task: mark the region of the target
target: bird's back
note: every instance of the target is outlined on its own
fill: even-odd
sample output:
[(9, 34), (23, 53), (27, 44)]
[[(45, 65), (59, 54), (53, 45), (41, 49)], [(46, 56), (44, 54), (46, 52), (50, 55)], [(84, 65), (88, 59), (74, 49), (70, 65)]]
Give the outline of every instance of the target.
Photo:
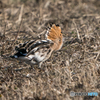
[(30, 41), (23, 44), (16, 48), (16, 52), (17, 51), (13, 56), (10, 57), (15, 58), (27, 61), (34, 64), (37, 64), (42, 61), (49, 57), (50, 53), (51, 55), (52, 49), (49, 47), (54, 44), (51, 42), (53, 41), (47, 40), (38, 40), (34, 41)]

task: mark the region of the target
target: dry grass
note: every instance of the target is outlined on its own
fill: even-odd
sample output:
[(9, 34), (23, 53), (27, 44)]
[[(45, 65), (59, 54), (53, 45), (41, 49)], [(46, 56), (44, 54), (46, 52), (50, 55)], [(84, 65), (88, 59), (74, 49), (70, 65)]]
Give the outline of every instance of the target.
[[(5, 0), (0, 3), (0, 59), (0, 100), (100, 100), (100, 6), (100, 0), (80, 0), (80, 2), (77, 0), (27, 0)], [(35, 70), (31, 69), (30, 66), (25, 63), (9, 58), (4, 58), (14, 53), (14, 47), (20, 43), (31, 39), (40, 38), (44, 38), (45, 29), (52, 23), (58, 24), (61, 26), (64, 37), (64, 44), (61, 50), (53, 53), (49, 60), (44, 63), (41, 70), (36, 67), (35, 66)], [(76, 97), (70, 97), (70, 91), (81, 92), (98, 92), (99, 95), (96, 97), (86, 97), (82, 96)]]

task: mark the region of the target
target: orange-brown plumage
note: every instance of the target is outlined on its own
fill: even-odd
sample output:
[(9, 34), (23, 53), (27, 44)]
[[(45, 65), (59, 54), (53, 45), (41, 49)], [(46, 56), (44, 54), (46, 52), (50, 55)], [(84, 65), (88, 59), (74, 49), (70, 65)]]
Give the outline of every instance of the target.
[(55, 50), (59, 50), (62, 46), (63, 42), (63, 37), (61, 32), (61, 28), (60, 27), (55, 25), (54, 23), (51, 28), (48, 32), (47, 35), (47, 39), (53, 41), (54, 43), (55, 44), (51, 47)]

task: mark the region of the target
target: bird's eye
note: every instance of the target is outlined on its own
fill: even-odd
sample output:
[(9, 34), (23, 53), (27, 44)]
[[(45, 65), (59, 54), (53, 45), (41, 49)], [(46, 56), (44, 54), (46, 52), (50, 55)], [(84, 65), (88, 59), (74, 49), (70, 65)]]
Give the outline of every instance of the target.
[(61, 39), (59, 39), (59, 42), (61, 42)]

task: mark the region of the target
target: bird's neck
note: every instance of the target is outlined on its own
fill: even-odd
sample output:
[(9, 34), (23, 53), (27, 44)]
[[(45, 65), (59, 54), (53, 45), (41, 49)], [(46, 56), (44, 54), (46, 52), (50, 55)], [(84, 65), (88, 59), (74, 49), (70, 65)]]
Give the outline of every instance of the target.
[(59, 49), (59, 45), (56, 43), (54, 43), (51, 47), (52, 50), (55, 51)]

